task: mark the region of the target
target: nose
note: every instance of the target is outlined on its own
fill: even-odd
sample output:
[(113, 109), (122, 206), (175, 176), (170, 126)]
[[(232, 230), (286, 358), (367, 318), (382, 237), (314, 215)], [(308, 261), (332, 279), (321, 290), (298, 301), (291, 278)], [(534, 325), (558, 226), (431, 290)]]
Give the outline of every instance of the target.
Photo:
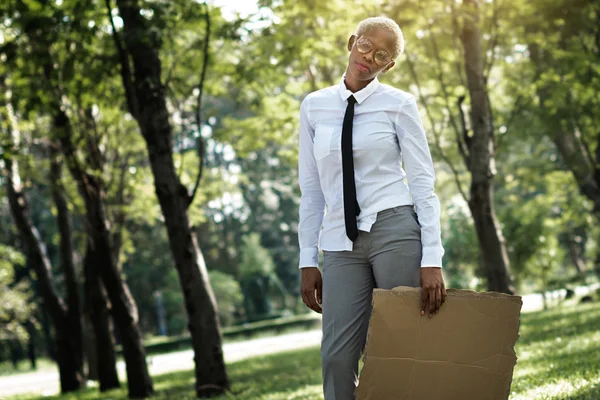
[(374, 50), (370, 50), (369, 52), (363, 54), (363, 56), (364, 60), (369, 62), (370, 63), (374, 62), (373, 61), (374, 55)]

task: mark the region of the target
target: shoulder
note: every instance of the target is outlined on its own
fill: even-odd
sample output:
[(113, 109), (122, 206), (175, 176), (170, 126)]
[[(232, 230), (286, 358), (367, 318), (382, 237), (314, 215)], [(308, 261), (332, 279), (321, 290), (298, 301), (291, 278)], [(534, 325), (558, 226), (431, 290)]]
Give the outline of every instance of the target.
[(302, 103), (302, 107), (309, 108), (309, 105), (316, 104), (322, 101), (330, 101), (334, 96), (338, 95), (338, 84), (333, 86), (327, 87), (310, 93), (303, 99)]
[(381, 84), (377, 93), (383, 97), (386, 97), (395, 104), (399, 106), (402, 106), (416, 101), (415, 96), (411, 93), (394, 87), (387, 84)]

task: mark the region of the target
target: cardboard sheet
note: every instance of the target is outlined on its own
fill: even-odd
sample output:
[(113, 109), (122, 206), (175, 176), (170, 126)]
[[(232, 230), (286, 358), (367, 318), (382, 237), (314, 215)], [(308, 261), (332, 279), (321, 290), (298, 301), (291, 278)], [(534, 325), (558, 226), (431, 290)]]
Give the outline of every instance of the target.
[(437, 315), (420, 317), (420, 288), (398, 287), (391, 290), (375, 289), (373, 299), (373, 308), (361, 373), (356, 395), (358, 400), (508, 400), (513, 371), (517, 358), (513, 348), (518, 336), (522, 298), (493, 292), (480, 293), (466, 290), (447, 289), (447, 298)]

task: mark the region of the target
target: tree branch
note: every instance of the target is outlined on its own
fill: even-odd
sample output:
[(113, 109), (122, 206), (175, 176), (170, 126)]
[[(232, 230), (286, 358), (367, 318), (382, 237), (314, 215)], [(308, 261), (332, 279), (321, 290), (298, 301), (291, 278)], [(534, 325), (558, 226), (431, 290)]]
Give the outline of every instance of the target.
[[(123, 242), (123, 234), (126, 218), (126, 213), (124, 209), (125, 205), (129, 203), (130, 199), (126, 195), (126, 178), (129, 155), (127, 153), (119, 164), (120, 169), (119, 174), (117, 190), (115, 196), (115, 200), (113, 214), (112, 220), (113, 224), (111, 233), (113, 246), (113, 258), (116, 265), (119, 265), (121, 250)], [(120, 155), (118, 153), (114, 163), (117, 164), (119, 160)]]
[(458, 49), (461, 54), (455, 61), (455, 67), (460, 80), (461, 85), (465, 87), (467, 86), (465, 77), (465, 73), (463, 69), (463, 65), (460, 60), (464, 59), (464, 50), (462, 46), (458, 41), (459, 35), (459, 28), (458, 21), (456, 17), (455, 2), (451, 2), (452, 28), (453, 30), (452, 39), (455, 49)]
[[(499, 30), (498, 27), (498, 11), (497, 0), (493, 0), (493, 12), (491, 28), (492, 34), (491, 32), (492, 39), (490, 43), (491, 56), (489, 58), (486, 62), (484, 68), (484, 79), (487, 85), (487, 81), (494, 63), (495, 62), (496, 48), (498, 41)], [(484, 54), (484, 57), (487, 56), (487, 50)]]
[[(462, 107), (464, 101), (465, 101), (466, 97), (464, 96), (460, 96), (457, 101), (458, 110), (459, 112), (462, 130), (462, 137), (468, 148), (470, 148), (471, 139), (468, 134), (469, 130), (466, 117)], [(467, 165), (468, 167), (468, 162)]]
[(504, 126), (506, 127), (506, 132), (508, 132), (513, 122), (517, 115), (520, 115), (522, 111), (522, 106), (521, 108), (520, 104), (523, 99), (523, 95), (519, 95), (516, 100), (513, 108)]
[[(453, 174), (457, 188), (459, 192), (467, 204), (469, 203), (468, 199), (460, 181), (460, 174), (443, 150), (440, 143), (440, 134), (437, 130), (431, 113), (427, 103), (422, 93), (421, 86), (412, 61), (410, 57), (409, 53), (405, 52), (406, 58), (410, 73), (417, 87), (419, 99), (424, 108), (432, 129), (434, 140), (434, 145), (441, 157), (451, 170)], [(450, 116), (446, 116), (444, 123), (444, 127), (441, 131), (445, 131)]]
[(210, 28), (210, 9), (206, 2), (204, 1), (206, 28), (203, 53), (204, 55), (200, 82), (198, 86), (199, 91), (198, 95), (196, 113), (196, 121), (198, 132), (197, 139), (198, 155), (199, 159), (198, 168), (198, 172), (194, 186), (194, 187), (188, 200), (188, 208), (192, 204), (197, 192), (203, 172), (205, 149), (204, 141), (201, 134), (201, 126), (202, 120), (201, 116), (202, 108), (202, 99), (205, 79), (208, 66), (209, 52)]
[(121, 67), (121, 75), (128, 105), (128, 109), (136, 119), (139, 112), (137, 97), (135, 92), (131, 70), (129, 62), (129, 56), (121, 41), (120, 37), (116, 29), (112, 15), (111, 0), (105, 0), (107, 11), (113, 34), (115, 44), (118, 54)]
[[(455, 121), (450, 104), (449, 96), (443, 73), (442, 62), (437, 43), (433, 30), (433, 21), (431, 18), (428, 23), (429, 25), (430, 36), (437, 67), (438, 78), (445, 103), (445, 105), (450, 117), (450, 121), (455, 133), (460, 153), (466, 164), (467, 162), (469, 149), (467, 144), (467, 148), (461, 139), (458, 127)], [(425, 13), (425, 10), (421, 7), (422, 12)]]

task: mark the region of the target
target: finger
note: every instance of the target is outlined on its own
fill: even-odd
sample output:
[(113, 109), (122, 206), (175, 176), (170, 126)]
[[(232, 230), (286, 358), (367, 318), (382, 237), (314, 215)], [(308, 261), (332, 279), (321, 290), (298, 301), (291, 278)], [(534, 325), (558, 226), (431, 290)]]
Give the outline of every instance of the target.
[(317, 303), (318, 301), (319, 305), (322, 305), (322, 281), (318, 281), (316, 286), (317, 299)]
[(421, 293), (421, 315), (425, 315), (426, 307), (427, 293), (428, 293), (426, 289), (424, 288), (422, 288)]
[(305, 305), (305, 306), (309, 307), (308, 303), (305, 296), (304, 292), (301, 292), (301, 294), (302, 300)]
[(442, 303), (443, 305), (446, 301), (447, 296), (446, 289), (444, 284), (442, 284)]
[(435, 288), (431, 288), (429, 292), (429, 302), (428, 300), (429, 308), (429, 317), (433, 317), (432, 316), (435, 309)]
[(321, 313), (321, 307), (317, 300), (318, 296), (316, 290), (314, 290), (313, 289), (311, 298), (314, 309), (316, 312)]
[(301, 294), (303, 303), (310, 309), (310, 305), (307, 299), (305, 292), (302, 292)]
[(310, 306), (309, 307), (314, 311), (318, 313), (320, 313), (320, 306), (317, 304), (316, 299), (315, 291), (314, 289), (307, 293), (307, 298), (309, 302)]
[(439, 312), (441, 305), (441, 296), (442, 298), (441, 291), (441, 287), (437, 287), (435, 293), (436, 293), (435, 306), (435, 312), (436, 314)]

